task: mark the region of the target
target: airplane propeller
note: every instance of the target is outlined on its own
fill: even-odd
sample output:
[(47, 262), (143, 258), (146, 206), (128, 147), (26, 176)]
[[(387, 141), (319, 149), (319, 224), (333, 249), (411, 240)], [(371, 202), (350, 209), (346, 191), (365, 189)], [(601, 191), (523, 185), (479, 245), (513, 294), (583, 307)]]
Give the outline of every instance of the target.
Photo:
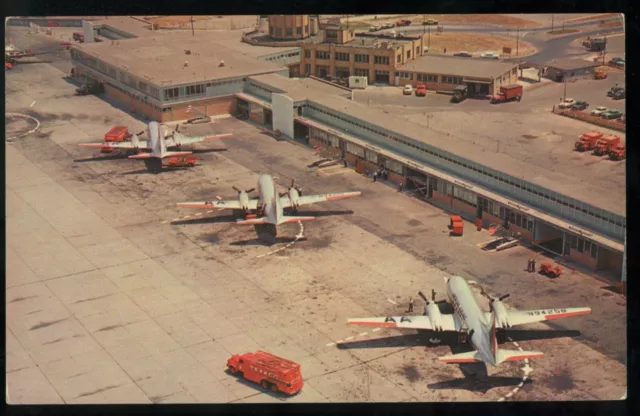
[(427, 299), (425, 295), (420, 291), (419, 290), (418, 295), (428, 304), (433, 303), (437, 304), (447, 302), (444, 300), (435, 301), (436, 295), (436, 294), (435, 290), (432, 289), (432, 297), (431, 301)]
[[(232, 186), (233, 189), (238, 193), (242, 193), (243, 191), (236, 187), (237, 186)], [(250, 188), (249, 190), (245, 190), (246, 193), (249, 194), (254, 191), (255, 191), (255, 188)]]

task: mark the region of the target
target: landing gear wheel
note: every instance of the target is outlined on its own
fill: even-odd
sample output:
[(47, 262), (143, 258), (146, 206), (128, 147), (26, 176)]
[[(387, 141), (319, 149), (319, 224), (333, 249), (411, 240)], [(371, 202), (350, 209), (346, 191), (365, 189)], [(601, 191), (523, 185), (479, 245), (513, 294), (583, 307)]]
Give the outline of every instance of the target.
[(231, 373), (231, 374), (236, 375), (237, 375), (238, 371), (235, 367), (230, 367), (229, 369)]
[(260, 383), (261, 386), (265, 389), (269, 389), (269, 384), (266, 380), (262, 380)]
[(278, 393), (279, 391), (279, 390), (276, 384), (272, 384), (271, 387), (271, 391), (274, 393)]

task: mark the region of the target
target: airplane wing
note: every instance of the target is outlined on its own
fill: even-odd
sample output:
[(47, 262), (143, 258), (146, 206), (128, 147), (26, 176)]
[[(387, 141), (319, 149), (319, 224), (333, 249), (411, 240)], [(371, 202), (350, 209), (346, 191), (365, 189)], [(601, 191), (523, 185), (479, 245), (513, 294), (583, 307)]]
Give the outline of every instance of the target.
[(205, 141), (217, 140), (230, 137), (233, 133), (226, 133), (224, 134), (216, 134), (201, 136), (191, 137), (181, 136), (175, 137), (171, 136), (167, 138), (165, 142), (167, 147), (171, 147), (181, 145), (189, 145)]
[[(190, 208), (213, 209), (238, 209), (236, 210), (242, 209), (242, 207), (239, 200), (219, 200), (215, 201), (189, 202), (181, 202), (176, 205), (183, 208)], [(249, 202), (249, 209), (253, 210), (257, 209), (258, 199), (250, 199)]]
[[(305, 205), (328, 201), (333, 201), (360, 196), (362, 192), (357, 191), (355, 192), (331, 193), (330, 194), (314, 195), (303, 196), (299, 197), (299, 206)], [(280, 198), (280, 202), (283, 208), (288, 208), (292, 206), (291, 201), (287, 194)]]
[(95, 143), (91, 143), (79, 144), (78, 147), (91, 148), (103, 148), (105, 147), (117, 149), (130, 149), (151, 150), (147, 145), (147, 141), (138, 141), (137, 145), (132, 142), (111, 142)]
[[(535, 310), (509, 311), (508, 312), (507, 320), (510, 326), (515, 326), (527, 324), (571, 317), (591, 314), (591, 308), (587, 307), (583, 307), (579, 308), (546, 309)], [(491, 319), (491, 313), (486, 313), (487, 319)], [(499, 328), (504, 327), (496, 322), (496, 327)]]
[[(352, 318), (347, 320), (347, 324), (351, 325), (373, 327), (411, 329), (424, 330), (433, 330), (433, 327), (430, 318), (427, 316), (418, 315), (420, 316), (396, 316), (382, 317), (360, 318)], [(450, 313), (442, 315), (442, 326), (444, 331), (452, 331), (459, 332), (460, 330), (453, 317)]]

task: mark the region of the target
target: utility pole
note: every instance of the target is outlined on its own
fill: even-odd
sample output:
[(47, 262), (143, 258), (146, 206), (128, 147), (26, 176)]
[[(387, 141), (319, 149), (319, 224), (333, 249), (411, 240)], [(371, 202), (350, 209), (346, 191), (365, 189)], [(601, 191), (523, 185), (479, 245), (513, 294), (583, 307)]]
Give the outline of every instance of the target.
[(426, 22), (425, 15), (423, 15), (423, 36), (426, 32), (426, 24), (425, 24)]
[(555, 31), (554, 30), (554, 14), (552, 13), (551, 29), (551, 32)]
[(191, 21), (192, 35), (193, 36), (195, 36), (194, 27), (194, 20), (192, 15), (190, 21)]
[(518, 56), (519, 48), (519, 26), (517, 29), (517, 35), (516, 52), (516, 56)]
[(568, 79), (566, 72), (563, 77), (564, 79), (564, 98), (562, 99), (566, 99), (567, 83), (567, 77)]
[(428, 48), (430, 51), (430, 31), (431, 33), (430, 28), (431, 27), (429, 24), (428, 29)]
[(602, 53), (603, 58), (602, 60), (602, 64), (604, 67), (605, 63), (605, 60), (607, 44), (607, 39), (605, 34), (604, 39), (604, 47)]

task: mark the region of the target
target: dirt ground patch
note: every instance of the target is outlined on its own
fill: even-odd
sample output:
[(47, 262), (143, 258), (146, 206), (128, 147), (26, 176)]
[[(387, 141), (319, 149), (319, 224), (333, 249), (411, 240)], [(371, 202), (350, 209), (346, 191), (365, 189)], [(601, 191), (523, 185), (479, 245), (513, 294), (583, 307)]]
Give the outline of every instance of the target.
[(603, 24), (598, 25), (598, 27), (603, 28), (610, 28), (621, 27), (623, 26), (623, 22), (621, 21), (617, 22), (614, 22)]
[(507, 28), (535, 28), (540, 27), (543, 25), (533, 21), (515, 17), (497, 14), (453, 14), (449, 15), (441, 15), (429, 16), (435, 19), (441, 24), (444, 23), (451, 23), (486, 24), (499, 26)]
[(408, 19), (415, 23), (420, 23), (425, 19), (433, 19), (437, 20), (439, 24), (453, 23), (466, 24), (486, 24), (499, 26), (507, 28), (534, 28), (543, 26), (540, 23), (528, 20), (510, 16), (495, 14), (458, 14), (436, 15), (417, 15), (413, 15), (395, 16), (391, 18), (379, 15), (377, 19), (373, 19), (357, 22), (360, 23), (377, 24), (393, 22), (394, 24), (397, 20), (404, 19)]
[(618, 13), (611, 13), (607, 14), (602, 14), (573, 19), (566, 20), (566, 22), (577, 23), (592, 21), (609, 19), (621, 15)]
[[(210, 16), (193, 16), (194, 25), (194, 29), (203, 30), (230, 30), (243, 29), (255, 26), (257, 16), (234, 16), (230, 15), (218, 16)], [(157, 24), (159, 29), (191, 29), (191, 16), (160, 16), (152, 17), (150, 16), (146, 19), (153, 24)]]
[[(515, 56), (516, 50), (516, 38), (511, 39), (503, 37), (488, 35), (465, 33), (432, 33), (430, 37), (430, 42), (426, 39), (426, 43), (430, 43), (430, 51), (433, 52), (444, 52), (444, 48), (447, 47), (447, 54), (451, 54), (462, 51), (473, 53), (493, 52), (505, 56)], [(518, 56), (525, 56), (535, 53), (536, 49), (531, 45), (520, 41), (518, 47)], [(502, 53), (503, 47), (508, 47), (512, 48), (511, 55), (506, 55)]]

